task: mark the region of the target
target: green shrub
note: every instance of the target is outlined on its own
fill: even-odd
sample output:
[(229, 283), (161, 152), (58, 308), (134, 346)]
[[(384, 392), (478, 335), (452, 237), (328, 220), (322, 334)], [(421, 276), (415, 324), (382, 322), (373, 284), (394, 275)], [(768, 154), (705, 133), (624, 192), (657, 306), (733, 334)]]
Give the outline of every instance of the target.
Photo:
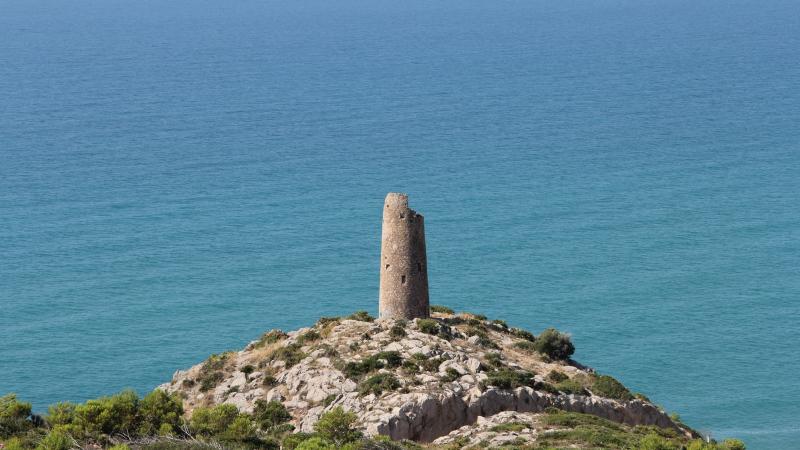
[(165, 434), (179, 431), (181, 424), (184, 411), (181, 398), (176, 394), (171, 395), (159, 389), (156, 389), (145, 396), (141, 401), (139, 405), (139, 434), (147, 436), (158, 434)]
[(485, 321), (488, 319), (487, 316), (480, 314), (473, 314), (473, 317), (477, 320), (481, 321)]
[(430, 308), (430, 312), (433, 313), (449, 314), (450, 315), (454, 314), (455, 312), (454, 310), (448, 307), (440, 305), (431, 305)]
[(746, 446), (745, 446), (744, 442), (738, 439), (726, 439), (721, 443), (721, 447), (726, 450), (746, 450)]
[(272, 359), (281, 360), (285, 362), (287, 369), (299, 363), (306, 355), (300, 350), (301, 344), (293, 343), (277, 349), (272, 355)]
[(502, 330), (508, 330), (509, 328), (507, 324), (504, 320), (498, 319), (496, 319), (491, 321), (492, 324), (498, 328)]
[(372, 394), (379, 395), (386, 391), (394, 391), (400, 387), (400, 383), (394, 375), (387, 373), (382, 373), (371, 376), (359, 384), (359, 395), (365, 395)]
[(441, 380), (445, 382), (452, 382), (460, 378), (462, 376), (461, 375), (458, 371), (451, 367), (450, 367), (446, 369), (446, 373), (441, 377)]
[(494, 386), (500, 389), (511, 389), (523, 386), (534, 387), (534, 373), (523, 371), (517, 371), (506, 369), (491, 371), (487, 375), (486, 385)]
[(35, 450), (68, 450), (72, 448), (73, 444), (73, 440), (65, 432), (58, 430), (52, 430), (40, 441)]
[(355, 428), (355, 424), (358, 418), (356, 414), (351, 412), (346, 412), (342, 407), (338, 407), (322, 415), (314, 426), (315, 431), (323, 438), (331, 442), (337, 446), (350, 442), (354, 442), (362, 437), (362, 433)]
[(530, 428), (530, 425), (525, 423), (519, 422), (509, 422), (498, 425), (494, 426), (489, 431), (496, 432), (520, 432), (526, 429)]
[(420, 369), (418, 365), (415, 363), (411, 361), (404, 361), (401, 366), (403, 371), (408, 374), (415, 374), (419, 373)]
[(46, 418), (47, 423), (54, 427), (60, 425), (68, 425), (74, 422), (76, 405), (69, 402), (62, 402), (50, 406), (48, 409), (48, 414)]
[(639, 444), (639, 450), (676, 450), (679, 448), (664, 438), (655, 433), (651, 433), (642, 438)]
[(77, 434), (77, 437), (84, 437), (99, 438), (103, 436), (111, 436), (122, 433), (131, 433), (138, 429), (139, 421), (139, 398), (133, 391), (127, 390), (113, 396), (90, 400), (75, 407), (75, 416), (72, 424), (71, 431)]
[(526, 330), (518, 328), (511, 328), (510, 330), (511, 334), (515, 336), (526, 340), (530, 342), (535, 342), (536, 338), (533, 334)]
[(390, 330), (390, 336), (396, 340), (401, 339), (407, 335), (407, 333), (405, 329), (406, 325), (405, 321), (399, 321), (394, 324)]
[(373, 322), (375, 319), (366, 311), (357, 311), (348, 317), (348, 319), (361, 321), (368, 322)]
[(591, 389), (594, 394), (604, 397), (625, 401), (632, 400), (634, 397), (627, 388), (618, 381), (612, 377), (607, 375), (601, 375), (594, 378)]
[(0, 398), (0, 438), (9, 437), (15, 434), (23, 432), (32, 428), (32, 424), (30, 420), (31, 412), (31, 404), (18, 401), (15, 394), (8, 394)]
[(256, 400), (253, 415), (256, 422), (261, 429), (265, 431), (291, 420), (292, 416), (281, 402), (275, 401), (267, 402), (263, 400)]
[(5, 442), (4, 447), (5, 445), (4, 450), (25, 450), (25, 446), (22, 440), (16, 437), (14, 437)]
[(228, 404), (221, 404), (213, 407), (203, 407), (197, 408), (193, 411), (190, 423), (191, 430), (195, 433), (204, 436), (210, 437), (223, 434), (239, 415), (236, 406)]
[(198, 380), (200, 383), (200, 391), (205, 392), (214, 388), (218, 383), (224, 379), (224, 373), (222, 372), (224, 368), (229, 355), (227, 352), (219, 355), (215, 354), (211, 355), (204, 363), (200, 370)]
[(556, 383), (564, 381), (570, 378), (565, 374), (561, 372), (555, 370), (551, 370), (551, 371), (547, 376), (548, 380)]
[(422, 371), (433, 372), (438, 372), (439, 367), (444, 360), (440, 357), (428, 357), (421, 353), (417, 353), (412, 356), (413, 362), (417, 364)]
[(320, 437), (313, 437), (299, 443), (295, 449), (298, 450), (337, 450), (338, 447), (327, 440)]
[(200, 379), (199, 379), (201, 383), (200, 388), (200, 392), (205, 392), (210, 390), (216, 387), (224, 378), (224, 374), (220, 371), (214, 371), (206, 374), (202, 374)]
[(112, 446), (107, 450), (131, 450), (129, 446), (125, 444), (118, 444), (116, 445)]
[(534, 347), (538, 352), (556, 360), (561, 360), (568, 359), (574, 353), (575, 349), (570, 339), (569, 335), (560, 332), (552, 328), (548, 328), (538, 337), (534, 343)]
[(485, 361), (491, 368), (499, 369), (505, 366), (503, 359), (502, 354), (498, 352), (492, 353), (485, 353)]
[(326, 407), (332, 404), (338, 398), (338, 394), (330, 394), (324, 399), (323, 400), (322, 405)]
[(243, 442), (256, 440), (257, 436), (257, 425), (251, 417), (245, 414), (238, 414), (219, 437), (224, 440)]
[(317, 331), (312, 329), (301, 335), (297, 338), (296, 342), (300, 345), (304, 345), (311, 342), (321, 339), (321, 335)]
[(569, 379), (566, 379), (559, 382), (554, 386), (557, 391), (567, 393), (565, 394), (585, 395), (586, 391), (582, 385), (577, 381)]
[(288, 450), (294, 450), (303, 442), (318, 436), (316, 433), (305, 433), (299, 432), (297, 433), (290, 434), (284, 437), (281, 443), (281, 448)]
[(497, 344), (491, 339), (485, 331), (479, 328), (475, 327), (471, 327), (466, 330), (467, 334), (471, 336), (478, 336), (477, 344), (487, 348), (495, 349), (499, 348)]
[(439, 331), (439, 327), (438, 322), (432, 319), (419, 319), (417, 323), (417, 327), (421, 332), (433, 335), (437, 335)]
[(272, 370), (267, 370), (263, 372), (262, 383), (263, 387), (272, 387), (278, 384), (278, 382)]
[(277, 329), (274, 329), (267, 332), (262, 335), (257, 343), (256, 342), (255, 348), (259, 348), (268, 345), (273, 344), (289, 336), (281, 330)]
[(360, 361), (353, 361), (346, 363), (342, 370), (346, 376), (353, 379), (357, 379), (364, 375), (382, 368), (387, 367), (394, 368), (398, 367), (402, 364), (403, 360), (398, 351), (385, 351), (365, 358)]
[(255, 371), (255, 367), (251, 364), (247, 364), (241, 368), (241, 372), (244, 373), (246, 381), (247, 380), (249, 380), (249, 376)]
[(403, 363), (403, 359), (399, 352), (395, 351), (384, 351), (375, 355), (374, 357), (379, 360), (385, 361), (385, 365), (390, 368), (394, 368), (398, 367)]
[(536, 351), (536, 348), (534, 343), (529, 341), (518, 341), (513, 344), (514, 347), (524, 351), (528, 353), (532, 353)]
[(318, 319), (317, 324), (319, 327), (323, 328), (331, 324), (333, 324), (338, 323), (341, 319), (338, 317), (320, 317), (322, 318)]

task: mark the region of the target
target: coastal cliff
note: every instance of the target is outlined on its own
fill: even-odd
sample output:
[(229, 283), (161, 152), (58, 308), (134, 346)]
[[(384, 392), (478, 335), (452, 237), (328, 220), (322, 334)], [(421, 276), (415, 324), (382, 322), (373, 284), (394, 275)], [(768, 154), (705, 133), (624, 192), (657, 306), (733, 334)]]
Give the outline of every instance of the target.
[(286, 333), (274, 329), (248, 345), (244, 350), (216, 355), (188, 370), (176, 372), (171, 381), (159, 387), (166, 392), (180, 395), (188, 415), (195, 409), (227, 403), (246, 413), (252, 413), (259, 402), (280, 402), (291, 415), (290, 422), (298, 432), (312, 433), (320, 417), (339, 408), (355, 414), (357, 427), (364, 435), (437, 444), (484, 445), (534, 445), (539, 441), (561, 446), (582, 445), (574, 436), (558, 432), (571, 428), (547, 421), (554, 412), (577, 413), (603, 419), (625, 434), (653, 430), (682, 442), (698, 437), (694, 431), (669, 416), (641, 395), (634, 395), (612, 377), (602, 375), (567, 358), (574, 349), (568, 337), (551, 329), (539, 336), (478, 315), (454, 313), (447, 308), (435, 307), (432, 318), (407, 321), (390, 319), (375, 320), (362, 312), (346, 318), (322, 318), (313, 326)]
[(151, 450), (293, 450), (455, 450), (466, 448), (539, 449), (744, 450), (744, 444), (736, 439), (718, 443), (704, 438), (640, 394), (631, 393), (624, 385), (571, 359), (574, 348), (569, 336), (550, 328), (537, 335), (485, 317), (434, 306), (430, 318), (376, 320), (364, 311), (340, 318), (322, 317), (315, 325), (294, 331), (271, 330), (239, 351), (218, 354), (191, 368), (177, 371), (170, 382), (163, 384), (142, 398), (131, 390), (77, 404), (65, 402), (52, 405), (45, 415), (32, 414), (31, 406), (12, 394), (0, 397), (0, 450), (70, 450), (74, 449)]

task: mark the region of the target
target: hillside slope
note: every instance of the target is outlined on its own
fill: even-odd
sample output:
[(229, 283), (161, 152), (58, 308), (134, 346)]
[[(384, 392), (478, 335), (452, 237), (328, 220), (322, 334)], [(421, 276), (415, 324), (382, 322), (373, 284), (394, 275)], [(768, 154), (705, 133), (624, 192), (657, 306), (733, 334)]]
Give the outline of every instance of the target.
[(603, 419), (602, 424), (624, 432), (652, 428), (678, 439), (696, 437), (695, 432), (674, 420), (642, 396), (635, 396), (611, 377), (598, 375), (594, 371), (564, 357), (571, 354), (569, 338), (552, 330), (537, 337), (526, 331), (507, 327), (504, 322), (470, 314), (454, 314), (441, 307), (432, 319), (398, 320), (373, 320), (364, 312), (345, 318), (324, 318), (312, 327), (286, 333), (274, 329), (248, 345), (244, 350), (216, 355), (188, 370), (176, 372), (172, 380), (159, 388), (181, 395), (188, 415), (196, 408), (225, 403), (234, 405), (242, 412), (252, 412), (258, 400), (279, 401), (289, 410), (296, 430), (310, 433), (321, 415), (338, 407), (358, 415), (358, 427), (368, 436), (385, 435), (392, 439), (422, 442), (474, 444), (533, 443), (547, 440), (552, 431), (570, 429), (568, 421), (558, 424), (550, 420), (555, 414), (580, 413)]

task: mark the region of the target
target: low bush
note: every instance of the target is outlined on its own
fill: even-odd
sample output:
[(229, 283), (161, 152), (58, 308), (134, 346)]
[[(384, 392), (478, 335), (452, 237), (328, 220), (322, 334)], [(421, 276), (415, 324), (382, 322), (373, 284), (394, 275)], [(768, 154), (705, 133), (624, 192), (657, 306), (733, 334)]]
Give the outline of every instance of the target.
[(496, 387), (500, 389), (511, 389), (523, 386), (528, 386), (533, 387), (535, 383), (534, 380), (534, 374), (526, 371), (517, 371), (506, 369), (491, 371), (487, 375), (488, 377), (485, 383), (486, 385)]
[(158, 434), (162, 435), (180, 431), (181, 422), (184, 412), (181, 398), (176, 394), (168, 394), (162, 390), (156, 389), (145, 396), (141, 401), (139, 405), (139, 424), (138, 431), (139, 435), (145, 436)]
[(244, 373), (246, 382), (247, 381), (249, 381), (249, 376), (255, 371), (255, 367), (253, 365), (247, 364), (240, 369), (241, 372)]
[(504, 331), (509, 329), (508, 325), (507, 324), (504, 320), (498, 319), (496, 319), (491, 321), (491, 323), (494, 327)]
[(566, 379), (555, 384), (555, 389), (559, 391), (567, 394), (584, 395), (587, 393), (583, 386), (578, 382), (574, 380)]
[(532, 353), (536, 351), (536, 348), (534, 343), (529, 341), (517, 341), (512, 345), (516, 348), (528, 353)]
[(5, 438), (28, 430), (32, 428), (31, 415), (31, 404), (19, 401), (14, 393), (0, 397), (0, 438)]
[(208, 437), (219, 435), (225, 432), (239, 415), (238, 409), (234, 405), (228, 404), (222, 404), (212, 407), (201, 407), (194, 409), (190, 422), (190, 428), (193, 433), (203, 436)]
[(348, 316), (348, 319), (361, 321), (368, 322), (373, 322), (375, 319), (366, 311), (358, 311)]
[(315, 436), (305, 440), (299, 443), (295, 448), (297, 450), (337, 450), (339, 447), (327, 440), (319, 436)]
[(310, 342), (313, 342), (320, 339), (321, 335), (317, 331), (312, 329), (299, 336), (295, 341), (300, 345), (305, 345)]
[(36, 450), (70, 450), (73, 446), (73, 440), (68, 434), (60, 430), (51, 430), (39, 443), (36, 448)]
[(314, 430), (318, 433), (320, 437), (329, 441), (337, 446), (341, 446), (347, 443), (353, 442), (361, 439), (362, 433), (356, 429), (355, 425), (358, 418), (355, 413), (347, 412), (342, 407), (337, 407), (321, 416), (314, 426)]
[(294, 366), (307, 356), (301, 351), (301, 344), (293, 343), (276, 349), (270, 357), (274, 360), (280, 360), (285, 362), (287, 368)]
[(334, 324), (340, 322), (340, 317), (321, 317), (317, 322), (318, 326), (323, 328), (330, 325), (330, 324)]
[(556, 383), (564, 381), (570, 378), (565, 374), (561, 372), (555, 370), (551, 370), (547, 376), (548, 380)]
[(380, 373), (372, 376), (366, 379), (359, 384), (359, 395), (365, 395), (372, 394), (379, 395), (386, 391), (394, 391), (401, 387), (400, 383), (394, 375), (387, 373)]
[(438, 322), (432, 319), (419, 319), (417, 323), (417, 327), (421, 332), (432, 335), (437, 335), (439, 331), (439, 327)]
[(533, 344), (536, 351), (549, 357), (555, 360), (561, 360), (568, 359), (574, 353), (575, 349), (570, 339), (569, 335), (559, 332), (551, 327), (540, 334)]
[(394, 368), (398, 367), (402, 364), (403, 360), (399, 352), (395, 351), (384, 351), (373, 356), (379, 360), (385, 361), (385, 364), (387, 367)]
[(451, 315), (455, 313), (456, 312), (452, 309), (448, 307), (440, 305), (431, 305), (430, 308), (430, 312), (433, 313), (438, 313)]
[(201, 367), (197, 380), (200, 384), (200, 391), (205, 392), (215, 387), (224, 377), (223, 370), (228, 359), (229, 353), (218, 354), (211, 355), (204, 363)]
[(182, 424), (183, 411), (182, 402), (177, 394), (168, 394), (160, 390), (155, 390), (141, 399), (132, 391), (124, 391), (116, 395), (90, 400), (83, 404), (60, 403), (49, 407), (47, 421), (52, 428), (68, 433), (77, 439), (106, 443), (115, 436), (121, 435), (129, 437), (167, 435), (179, 432)]
[(275, 401), (256, 400), (253, 412), (253, 418), (262, 430), (267, 431), (277, 426), (285, 423), (292, 419), (291, 415), (282, 403)]
[(399, 321), (394, 324), (390, 330), (390, 336), (395, 340), (401, 339), (407, 335), (407, 333), (405, 329), (406, 325), (406, 321)]
[(535, 342), (536, 338), (534, 334), (526, 330), (518, 328), (511, 328), (510, 330), (511, 334), (519, 338), (526, 340), (530, 342)]
[(398, 351), (386, 351), (367, 357), (360, 361), (354, 361), (346, 363), (342, 369), (346, 376), (353, 379), (357, 379), (369, 373), (385, 367), (395, 368), (401, 366), (403, 360)]
[(255, 348), (259, 348), (268, 345), (276, 343), (281, 340), (285, 339), (288, 335), (282, 331), (278, 329), (273, 329), (263, 334), (259, 339), (255, 345)]
[(489, 431), (496, 432), (520, 432), (531, 427), (530, 425), (522, 422), (509, 422), (498, 425), (494, 426)]
[(444, 375), (440, 377), (441, 381), (446, 382), (452, 382), (460, 378), (462, 376), (461, 375), (458, 371), (451, 367), (448, 367)]
[(601, 375), (595, 377), (590, 388), (593, 393), (600, 396), (625, 401), (632, 400), (634, 397), (624, 385), (612, 377), (607, 375)]
[(477, 336), (477, 344), (486, 348), (495, 349), (499, 349), (499, 347), (489, 336), (485, 331), (479, 328), (475, 327), (471, 327), (466, 330), (466, 333), (470, 336)]
[(414, 362), (406, 360), (402, 364), (402, 369), (405, 373), (410, 374), (415, 374), (419, 373), (420, 369), (420, 367)]
[(421, 371), (432, 372), (438, 372), (439, 367), (444, 360), (440, 357), (428, 357), (421, 353), (417, 353), (412, 356), (413, 362), (418, 365)]
[(505, 366), (503, 359), (502, 354), (498, 352), (492, 353), (485, 353), (485, 360), (486, 364), (495, 369), (499, 369)]

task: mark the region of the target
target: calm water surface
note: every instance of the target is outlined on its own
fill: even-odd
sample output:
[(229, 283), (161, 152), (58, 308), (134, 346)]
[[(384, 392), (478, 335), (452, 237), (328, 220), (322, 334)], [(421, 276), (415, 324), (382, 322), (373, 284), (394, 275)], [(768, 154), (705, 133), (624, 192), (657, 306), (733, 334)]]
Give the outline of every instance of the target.
[(78, 401), (132, 387), (143, 393), (212, 353), (241, 347), (266, 329), (306, 326), (321, 316), (366, 309), (376, 313), (381, 205), (386, 191), (409, 191), (413, 206), (426, 215), (432, 302), (502, 318), (537, 332), (551, 325), (573, 333), (579, 361), (615, 376), (714, 437), (739, 436), (753, 449), (786, 449), (800, 443), (799, 363), (800, 326), (800, 8), (795, 1), (576, 0), (572, 1), (384, 0), (237, 1), (3, 0), (0, 4), (0, 392), (14, 391), (41, 410), (56, 400)]

